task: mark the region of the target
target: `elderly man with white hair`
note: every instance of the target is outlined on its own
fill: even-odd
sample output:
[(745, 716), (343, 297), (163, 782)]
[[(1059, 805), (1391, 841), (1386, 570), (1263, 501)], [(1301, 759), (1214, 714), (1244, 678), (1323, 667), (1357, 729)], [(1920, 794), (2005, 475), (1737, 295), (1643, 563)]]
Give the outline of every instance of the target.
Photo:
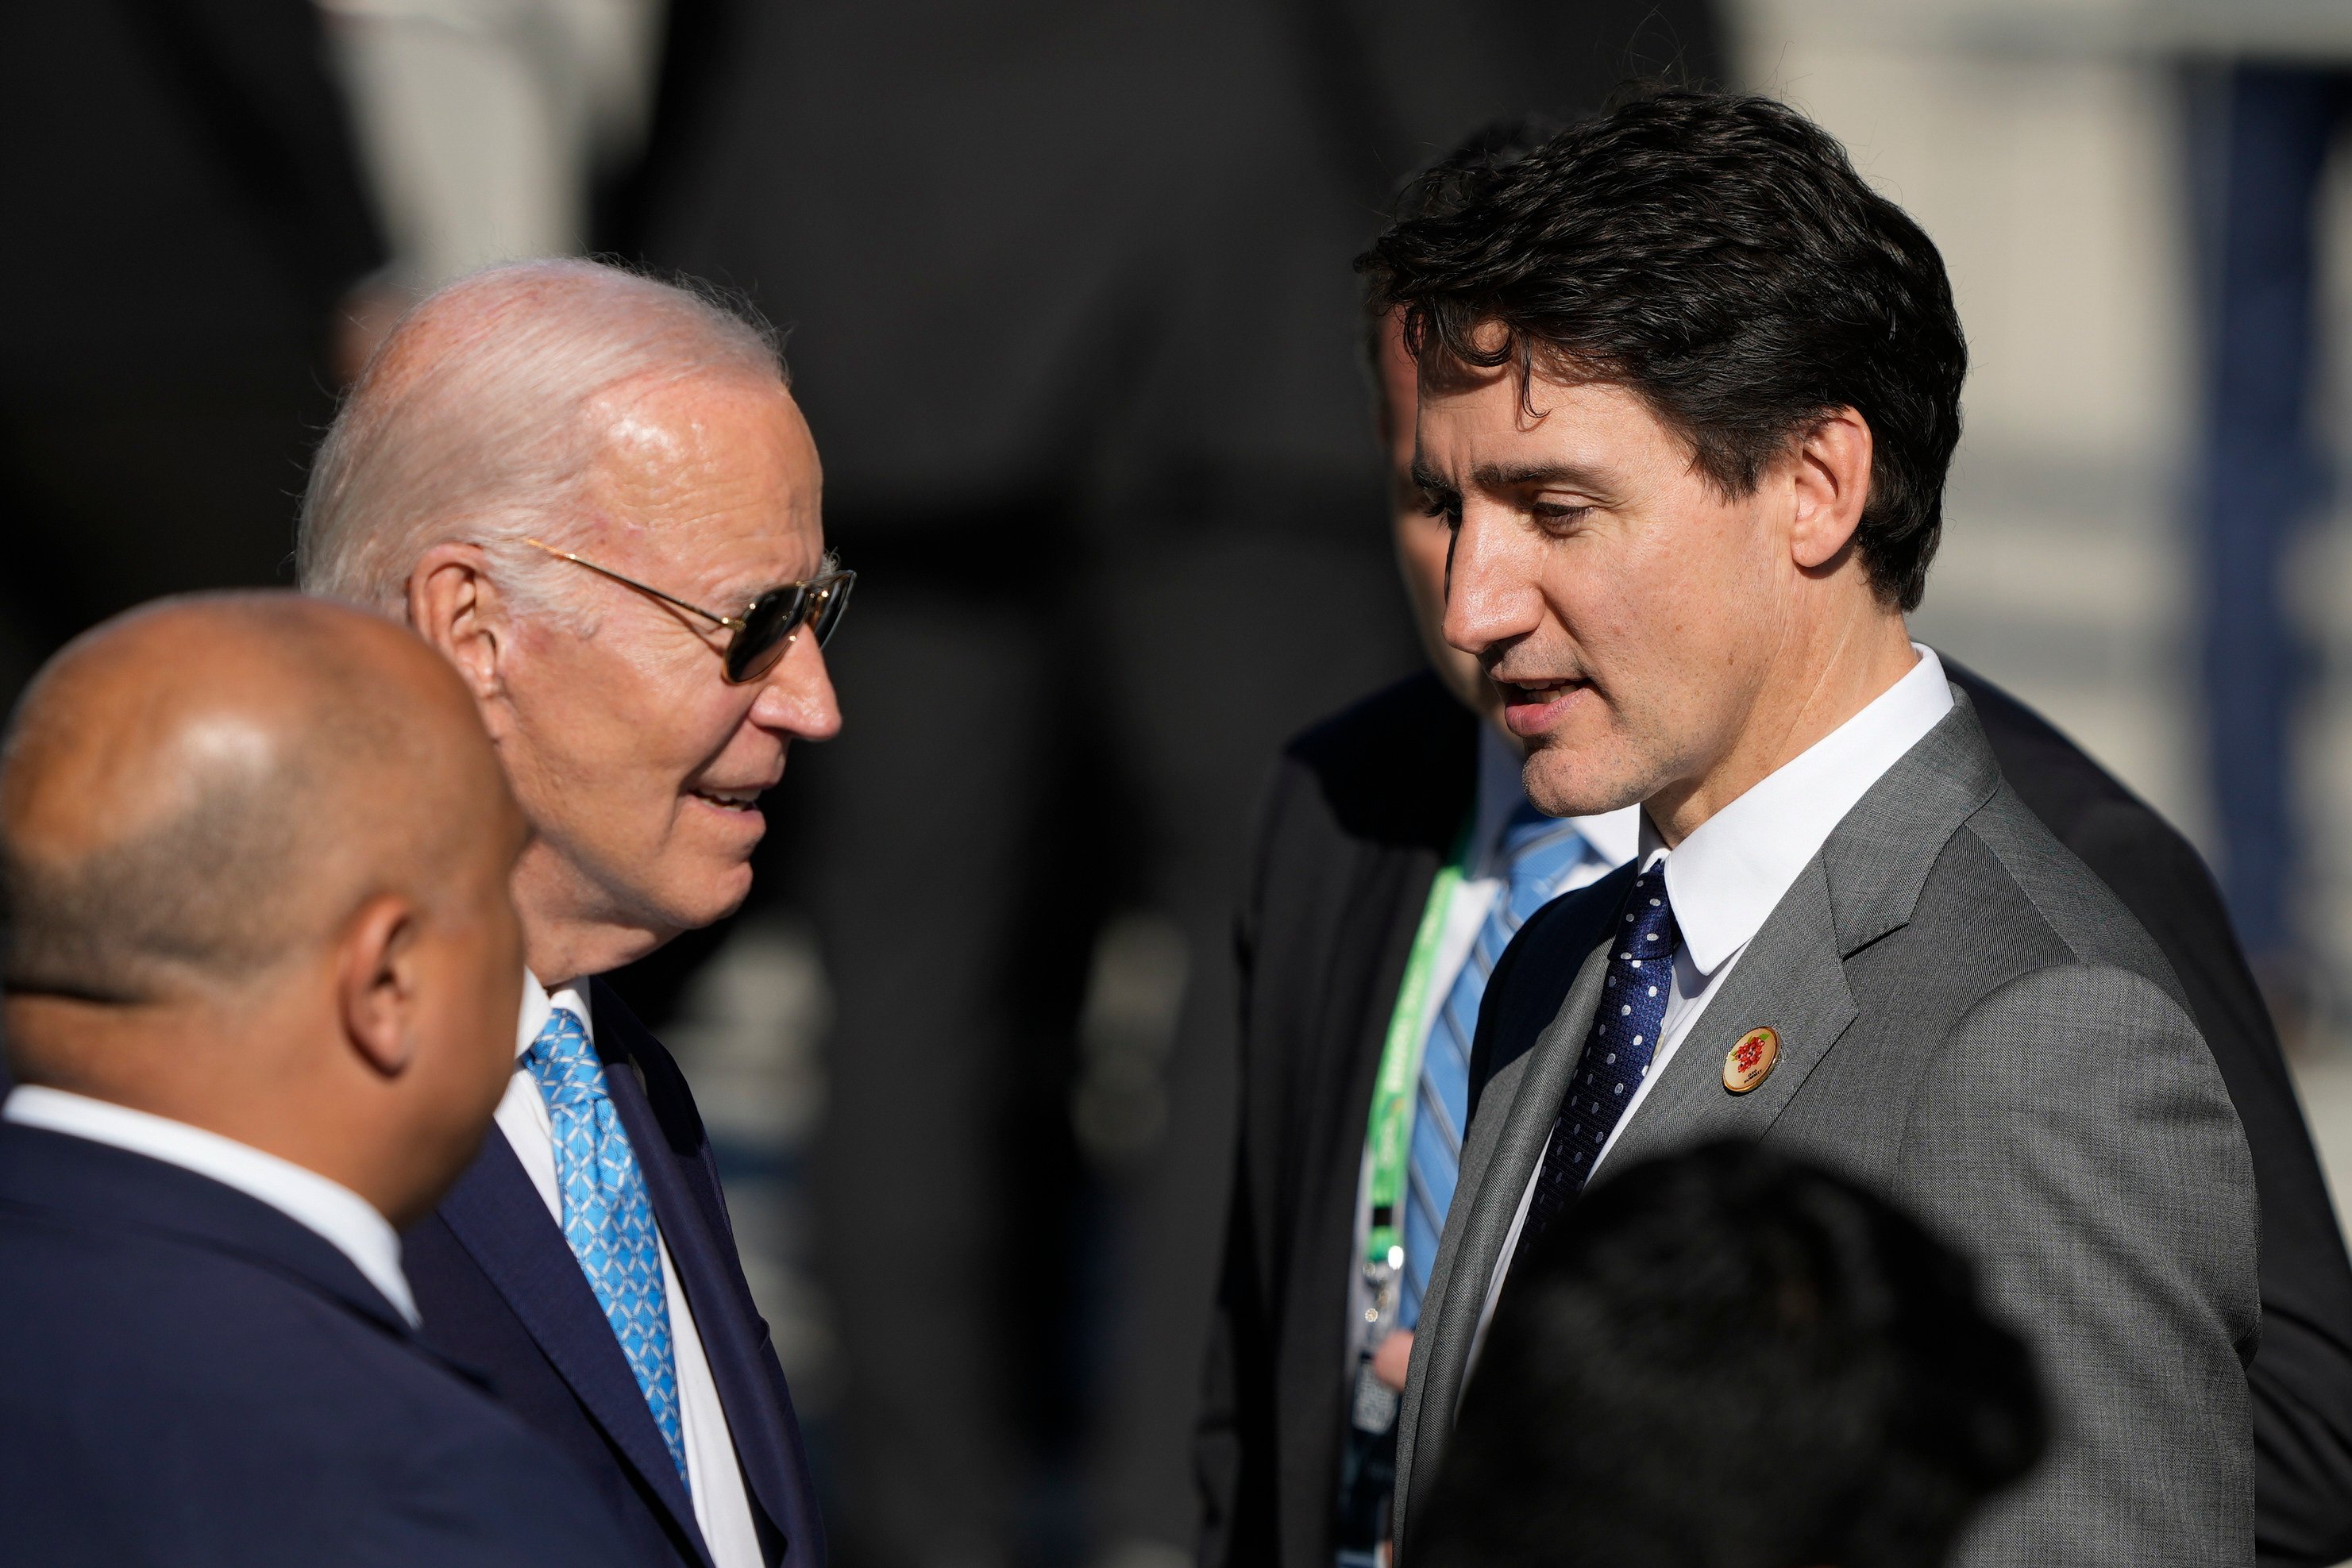
[(819, 461), (768, 329), (698, 294), (586, 261), (504, 266), (457, 281), (420, 303), (383, 343), (321, 445), (305, 498), (299, 559), (304, 587), (402, 616), (456, 668), (470, 691), (532, 831), (512, 878), (528, 967), (515, 1071), (481, 1155), (405, 1247), (426, 1337), (452, 1358), (487, 1372), (501, 1397), (583, 1466), (646, 1561), (727, 1568), (823, 1562), (822, 1533), (791, 1398), (736, 1254), (712, 1156), (688, 1088), (671, 1057), (595, 977), (733, 911), (750, 890), (761, 793), (780, 782), (793, 741), (830, 738), (841, 720), (821, 650), (852, 584), (822, 544)]

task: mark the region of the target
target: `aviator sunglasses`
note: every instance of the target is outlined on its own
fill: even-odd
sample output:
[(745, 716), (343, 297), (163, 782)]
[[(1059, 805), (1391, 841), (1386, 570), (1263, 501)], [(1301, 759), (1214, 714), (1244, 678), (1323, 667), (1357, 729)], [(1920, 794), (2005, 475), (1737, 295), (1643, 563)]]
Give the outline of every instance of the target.
[(723, 615), (702, 608), (583, 558), (530, 538), (522, 542), (727, 629), (732, 633), (722, 654), (725, 677), (731, 685), (759, 680), (774, 666), (804, 622), (811, 627), (818, 647), (823, 648), (841, 621), (856, 573), (839, 568), (837, 557), (828, 551), (819, 574), (808, 580), (783, 584), (761, 593), (738, 616)]

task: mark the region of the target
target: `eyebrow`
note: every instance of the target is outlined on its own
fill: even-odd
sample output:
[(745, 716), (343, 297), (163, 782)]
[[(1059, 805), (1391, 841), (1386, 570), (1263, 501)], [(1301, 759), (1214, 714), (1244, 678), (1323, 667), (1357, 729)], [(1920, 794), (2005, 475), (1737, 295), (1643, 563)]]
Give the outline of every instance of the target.
[[(1474, 468), (1472, 479), (1480, 489), (1489, 492), (1554, 484), (1563, 484), (1595, 489), (1606, 488), (1592, 470), (1574, 464), (1546, 464), (1510, 465), (1488, 464)], [(1443, 496), (1457, 495), (1455, 487), (1416, 457), (1411, 471), (1412, 481), (1425, 490)]]
[(1586, 487), (1597, 487), (1600, 477), (1591, 469), (1572, 464), (1508, 465), (1483, 465), (1474, 470), (1473, 478), (1484, 490), (1509, 489), (1552, 484), (1565, 484)]

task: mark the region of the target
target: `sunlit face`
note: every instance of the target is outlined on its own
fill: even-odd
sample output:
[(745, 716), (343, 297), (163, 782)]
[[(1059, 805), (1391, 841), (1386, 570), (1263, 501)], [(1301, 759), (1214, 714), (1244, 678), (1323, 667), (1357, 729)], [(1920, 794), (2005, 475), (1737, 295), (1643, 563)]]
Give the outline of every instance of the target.
[[(841, 720), (822, 651), (803, 632), (762, 679), (737, 686), (723, 678), (726, 630), (584, 570), (565, 589), (593, 627), (587, 632), (549, 618), (522, 618), (504, 664), (514, 732), (500, 744), (516, 792), (545, 852), (559, 860), (556, 896), (572, 903), (566, 915), (645, 930), (658, 940), (712, 922), (739, 907), (751, 886), (751, 855), (765, 831), (758, 798), (782, 779), (791, 742), (835, 735)], [(567, 542), (585, 559), (719, 614), (738, 614), (765, 589), (811, 577), (821, 570), (820, 465), (799, 409), (780, 384), (736, 377), (706, 377), (615, 398), (613, 433), (589, 496), (587, 527)]]
[(1420, 376), (1417, 473), (1431, 498), (1455, 526), (1444, 626), (1447, 643), (1477, 659), (1501, 691), (1504, 721), (1529, 749), (1524, 779), (1531, 800), (1553, 815), (1591, 814), (1652, 799), (1671, 785), (1701, 777), (1733, 747), (1775, 652), (1791, 634), (1795, 608), (1783, 519), (1773, 507), (1786, 488), (1766, 486), (1746, 498), (1727, 498), (1694, 466), (1688, 446), (1626, 388), (1604, 383), (1564, 384), (1538, 374), (1524, 388), (1515, 366), (1483, 372), (1444, 362)]

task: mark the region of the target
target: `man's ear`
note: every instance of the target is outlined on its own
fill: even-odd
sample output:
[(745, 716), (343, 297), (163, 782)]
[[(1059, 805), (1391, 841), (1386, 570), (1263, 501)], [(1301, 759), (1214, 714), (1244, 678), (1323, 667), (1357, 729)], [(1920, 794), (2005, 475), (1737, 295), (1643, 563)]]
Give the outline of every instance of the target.
[(502, 600), (487, 570), (487, 557), (479, 545), (452, 541), (434, 546), (421, 557), (408, 579), (406, 612), (413, 629), (455, 667), (478, 703), (488, 704), (504, 690), (500, 664), (506, 635)]
[(339, 948), (336, 980), (338, 1007), (344, 1033), (358, 1054), (377, 1072), (390, 1079), (405, 1071), (413, 1058), (418, 983), (416, 945), (420, 915), (414, 903), (403, 895), (385, 894), (370, 898), (348, 924)]
[(1791, 550), (1796, 565), (1809, 571), (1831, 565), (1852, 540), (1866, 504), (1872, 470), (1873, 434), (1859, 412), (1847, 406), (1830, 413), (1801, 439), (1793, 455)]

